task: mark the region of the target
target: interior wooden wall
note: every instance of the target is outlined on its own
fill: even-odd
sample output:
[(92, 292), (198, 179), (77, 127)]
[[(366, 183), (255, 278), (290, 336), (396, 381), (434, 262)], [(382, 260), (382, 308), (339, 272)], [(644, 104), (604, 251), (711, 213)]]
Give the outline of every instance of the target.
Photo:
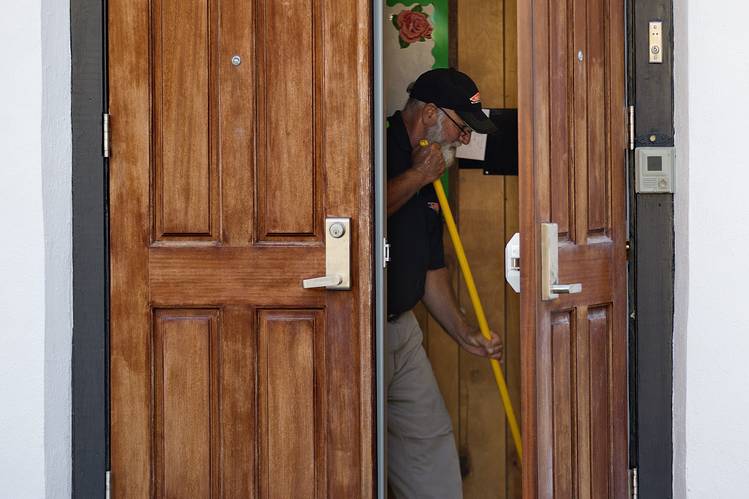
[[(464, 473), (464, 495), (467, 499), (490, 498), (521, 498), (520, 466), (505, 419), (504, 412), (489, 362), (460, 350), (420, 306), (416, 313), (424, 329), (426, 347), (453, 422)], [(504, 281), (504, 245), (518, 229), (518, 185), (516, 176), (484, 176), (482, 170), (459, 170), (451, 194), (460, 232), (490, 326), (504, 338), (505, 350), (503, 366), (514, 408), (520, 421), (519, 297)], [(451, 36), (458, 36), (453, 48), (456, 67), (471, 76), (478, 83), (484, 108), (517, 108), (517, 61), (516, 0), (454, 0), (452, 11), (455, 16)], [(475, 324), (475, 318), (464, 284), (455, 270), (461, 305)], [(452, 269), (457, 268), (449, 239), (446, 234), (447, 259)]]

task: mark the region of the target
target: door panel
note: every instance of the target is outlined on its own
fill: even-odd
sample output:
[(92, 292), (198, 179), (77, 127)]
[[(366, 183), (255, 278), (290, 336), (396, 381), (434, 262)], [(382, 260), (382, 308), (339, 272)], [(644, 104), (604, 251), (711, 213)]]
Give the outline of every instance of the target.
[[(258, 198), (258, 240), (298, 240), (307, 236), (317, 236), (315, 222), (321, 219), (318, 215), (321, 207), (319, 171), (323, 137), (322, 122), (314, 120), (323, 112), (320, 90), (322, 59), (319, 34), (321, 15), (319, 10), (322, 3), (309, 1), (295, 2), (293, 8), (282, 2), (260, 2), (257, 23), (258, 119), (257, 151), (259, 183)], [(289, 15), (290, 10), (296, 14)]]
[(262, 461), (260, 476), (261, 496), (280, 499), (292, 497), (325, 497), (325, 442), (319, 422), (325, 419), (325, 391), (320, 389), (325, 383), (325, 354), (323, 314), (319, 311), (264, 310), (259, 312), (258, 346), (259, 360), (259, 378), (262, 382), (259, 391), (259, 436)]
[(218, 468), (210, 466), (211, 461), (217, 462), (212, 455), (219, 449), (217, 435), (210, 430), (217, 426), (219, 391), (218, 338), (220, 334), (218, 310), (162, 310), (155, 310), (153, 325), (153, 382), (155, 394), (155, 457), (156, 495), (167, 497), (209, 497), (211, 486)]
[[(109, 84), (113, 150), (110, 163), (111, 275), (111, 449), (113, 497), (369, 497), (373, 494), (372, 429), (372, 212), (370, 3), (298, 2), (292, 7), (274, 1), (206, 0), (109, 0)], [(330, 216), (351, 217), (352, 290), (302, 289), (302, 279), (325, 275), (324, 218)]]
[[(571, 0), (556, 2), (526, 0), (519, 5), (520, 149), (521, 153), (520, 192), (522, 267), (521, 321), (523, 366), (523, 425), (526, 450), (524, 464), (524, 497), (625, 498), (627, 469), (626, 299), (625, 152), (624, 7), (621, 0)], [(540, 223), (557, 223), (559, 230), (559, 283), (582, 283), (582, 293), (541, 301)]]
[(156, 239), (180, 239), (197, 237), (214, 240), (218, 239), (218, 157), (216, 148), (219, 131), (215, 122), (218, 106), (218, 93), (213, 90), (217, 82), (215, 71), (216, 64), (217, 0), (182, 2), (178, 0), (153, 0), (151, 20), (153, 69), (152, 83), (153, 169)]

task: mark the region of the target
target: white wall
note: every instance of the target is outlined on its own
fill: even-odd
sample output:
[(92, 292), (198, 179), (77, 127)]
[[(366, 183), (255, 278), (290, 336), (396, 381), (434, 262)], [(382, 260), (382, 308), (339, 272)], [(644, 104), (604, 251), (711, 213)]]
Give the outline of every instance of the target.
[(26, 0), (22, 2), (3, 2), (3, 14), (0, 18), (0, 57), (3, 73), (0, 83), (0, 231), (2, 238), (0, 249), (0, 446), (0, 496), (17, 498), (70, 497), (70, 372), (71, 312), (70, 67), (68, 1)]
[(746, 498), (749, 493), (749, 308), (744, 295), (749, 279), (749, 103), (749, 4), (730, 0), (676, 0), (676, 91), (677, 173), (680, 177), (676, 197), (676, 298), (674, 342), (674, 473), (674, 498)]

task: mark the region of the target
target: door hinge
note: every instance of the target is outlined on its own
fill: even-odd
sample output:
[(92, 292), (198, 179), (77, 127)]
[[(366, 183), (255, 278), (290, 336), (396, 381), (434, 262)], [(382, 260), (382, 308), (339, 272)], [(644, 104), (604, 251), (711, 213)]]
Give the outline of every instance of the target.
[(629, 486), (630, 498), (634, 499), (638, 499), (638, 472), (637, 468), (633, 468), (629, 470)]
[(629, 147), (630, 151), (635, 149), (635, 106), (629, 106), (628, 113), (628, 125)]
[(390, 260), (390, 244), (388, 243), (386, 238), (383, 238), (383, 268), (387, 268), (387, 265)]
[(111, 497), (111, 471), (107, 470), (105, 473), (105, 495), (106, 499), (110, 499)]
[(108, 113), (104, 113), (103, 116), (102, 126), (103, 140), (103, 158), (110, 158), (110, 116)]

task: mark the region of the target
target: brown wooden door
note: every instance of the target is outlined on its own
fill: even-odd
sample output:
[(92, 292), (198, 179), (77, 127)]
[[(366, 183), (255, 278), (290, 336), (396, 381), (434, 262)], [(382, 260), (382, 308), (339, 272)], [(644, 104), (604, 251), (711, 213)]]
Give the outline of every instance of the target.
[[(627, 381), (625, 169), (626, 152), (624, 51), (625, 47), (623, 0), (580, 0), (552, 1), (520, 0), (518, 9), (519, 61), (521, 267), (522, 271), (521, 318), (523, 377), (522, 405), (524, 440), (524, 497), (555, 498), (624, 498), (627, 493)], [(559, 225), (559, 283), (582, 283), (582, 292), (549, 301), (541, 300), (541, 224), (547, 221)]]
[[(373, 489), (372, 290), (372, 188), (370, 35), (371, 9), (368, 1), (182, 0), (109, 0), (109, 77), (112, 138), (111, 177), (111, 454), (113, 498), (318, 497), (371, 497)], [(325, 275), (324, 218), (330, 216), (352, 218), (352, 290), (302, 289), (302, 279)]]

